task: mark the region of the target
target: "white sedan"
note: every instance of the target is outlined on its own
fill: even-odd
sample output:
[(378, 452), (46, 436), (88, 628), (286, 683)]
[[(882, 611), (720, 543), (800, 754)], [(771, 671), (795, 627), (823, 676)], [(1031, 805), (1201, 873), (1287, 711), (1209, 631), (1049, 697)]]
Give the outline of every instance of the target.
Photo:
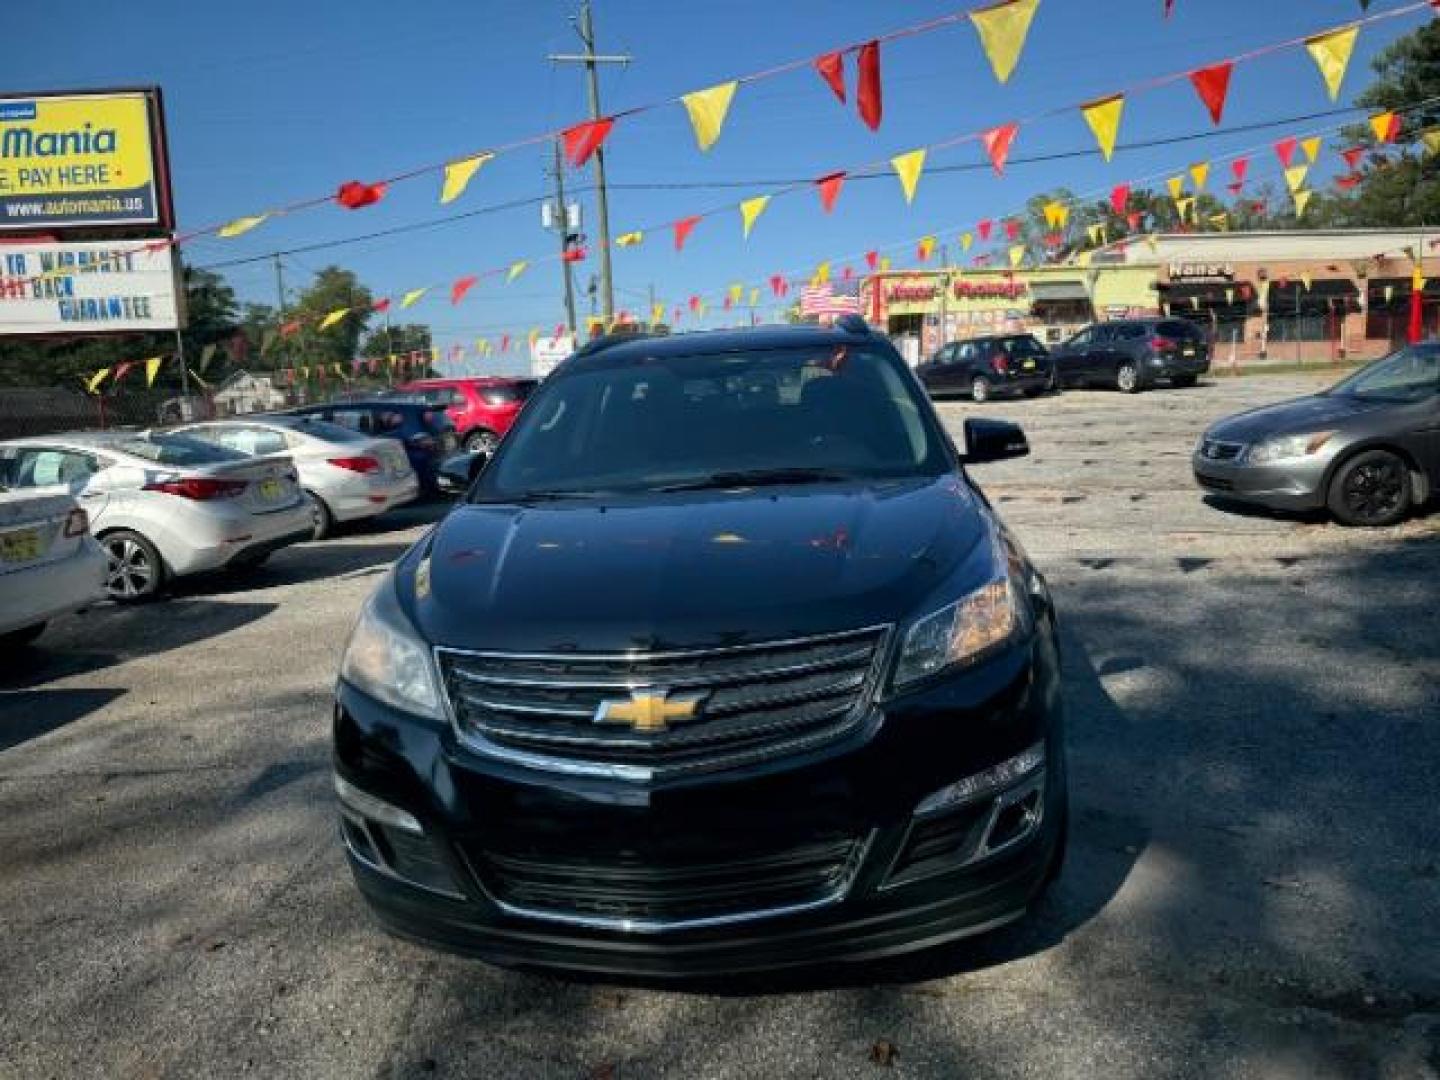
[(169, 578), (222, 569), (256, 567), (276, 550), (311, 536), (310, 514), (291, 461), (286, 456), (250, 457), (183, 436), (137, 432), (97, 432), (28, 438), (0, 444), (0, 465), (8, 488), (71, 492), (88, 513), (93, 530), (108, 558), (106, 592), (119, 602), (154, 598)]
[(249, 455), (288, 454), (294, 463), (312, 515), (312, 539), (324, 539), (336, 523), (372, 518), (394, 507), (414, 501), (419, 496), (419, 482), (401, 443), (393, 439), (372, 437), (320, 419), (302, 415), (257, 415), (234, 420), (212, 421), (178, 428), (173, 431)]
[(106, 556), (90, 532), (87, 515), (69, 494), (7, 491), (0, 485), (0, 651), (32, 641), (42, 633), (49, 622), (87, 607), (105, 597)]

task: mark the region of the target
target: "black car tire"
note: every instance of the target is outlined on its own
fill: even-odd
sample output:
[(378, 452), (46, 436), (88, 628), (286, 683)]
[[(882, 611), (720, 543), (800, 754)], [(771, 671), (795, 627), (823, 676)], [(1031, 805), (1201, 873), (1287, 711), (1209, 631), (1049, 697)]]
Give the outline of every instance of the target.
[(1172, 385), (1178, 388), (1188, 388), (1193, 387), (1197, 384), (1198, 376), (1194, 375), (1181, 375), (1172, 377)]
[(1135, 364), (1130, 362), (1124, 362), (1116, 370), (1116, 386), (1120, 391), (1133, 394), (1141, 390), (1139, 370)]
[(243, 574), (251, 572), (263, 566), (268, 560), (273, 552), (266, 551), (255, 555), (241, 556), (233, 560), (229, 565), (228, 569), (236, 573)]
[(107, 557), (106, 592), (117, 603), (138, 603), (154, 599), (159, 594), (165, 579), (163, 560), (152, 543), (138, 533), (128, 530), (115, 530), (98, 537)]
[(1040, 396), (1046, 392), (1047, 388), (1043, 387), (1026, 389), (1023, 393), (1026, 398), (1035, 398)]
[(1372, 450), (1359, 453), (1342, 463), (1332, 476), (1327, 496), (1327, 505), (1332, 515), (1343, 524), (1351, 526), (1381, 527), (1395, 524), (1408, 514), (1412, 501), (1411, 480), (1407, 463), (1397, 455), (1387, 450)]
[(1062, 389), (1057, 370), (1052, 366), (1044, 390), (1048, 393), (1057, 393)]
[(470, 433), (464, 440), (463, 449), (470, 453), (482, 452), (489, 454), (493, 454), (499, 443), (499, 436), (487, 429), (481, 428)]
[(0, 649), (6, 649), (22, 647), (30, 644), (40, 637), (48, 623), (41, 622), (0, 634)]
[(328, 537), (333, 529), (334, 525), (333, 515), (325, 502), (315, 493), (307, 489), (303, 492), (311, 514), (312, 527), (310, 541), (319, 541)]
[(991, 398), (991, 383), (982, 376), (976, 376), (971, 383), (971, 397), (974, 402), (983, 404)]

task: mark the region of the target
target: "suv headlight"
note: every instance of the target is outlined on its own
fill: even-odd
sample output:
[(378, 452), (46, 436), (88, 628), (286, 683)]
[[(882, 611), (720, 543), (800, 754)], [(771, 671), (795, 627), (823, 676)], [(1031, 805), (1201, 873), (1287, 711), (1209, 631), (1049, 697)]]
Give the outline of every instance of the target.
[(1028, 608), (1016, 592), (1011, 576), (1005, 573), (952, 604), (914, 622), (905, 636), (892, 680), (892, 689), (896, 690), (948, 668), (973, 665), (1021, 636), (1029, 625)]
[(1318, 453), (1337, 432), (1333, 430), (1268, 438), (1255, 443), (1247, 453), (1247, 463), (1257, 465), (1304, 458)]
[(345, 649), (340, 668), (340, 677), (368, 695), (402, 710), (430, 717), (440, 716), (439, 696), (427, 647), (415, 633), (399, 606), (393, 577), (387, 577), (365, 603)]

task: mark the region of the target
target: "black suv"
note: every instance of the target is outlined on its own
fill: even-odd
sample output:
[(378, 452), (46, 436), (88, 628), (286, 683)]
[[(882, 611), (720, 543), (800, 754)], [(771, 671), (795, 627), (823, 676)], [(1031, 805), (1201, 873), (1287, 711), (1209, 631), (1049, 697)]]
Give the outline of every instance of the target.
[(852, 315), (839, 327), (705, 333), (586, 346), (545, 380), (460, 504), (398, 562), (365, 604), (342, 659), (333, 715), (335, 777), (345, 847), (360, 891), (394, 932), (501, 962), (642, 975), (713, 974), (899, 953), (996, 927), (1022, 915), (1059, 870), (1068, 815), (1056, 626), (1048, 587), (967, 474), (967, 465), (1026, 454), (1024, 435), (1013, 424), (970, 419), (961, 455), (894, 347)]
[(388, 395), (369, 399), (340, 400), (288, 410), (287, 415), (313, 417), (373, 436), (395, 438), (404, 445), (408, 459), (418, 478), (422, 492), (431, 496), (439, 493), (438, 475), (441, 463), (455, 452), (459, 444), (454, 425), (443, 409), (437, 409), (419, 396)]
[(1211, 348), (1202, 328), (1186, 320), (1155, 318), (1113, 321), (1093, 324), (1051, 350), (1057, 378), (1062, 386), (1104, 385), (1134, 394), (1164, 379), (1178, 387), (1194, 386), (1199, 376), (1209, 371)]
[(1042, 343), (1030, 333), (979, 337), (945, 345), (915, 371), (927, 389), (935, 394), (948, 391), (965, 391), (975, 402), (985, 402), (993, 396), (1021, 394), (1035, 396), (1055, 387), (1054, 374), (1050, 356)]

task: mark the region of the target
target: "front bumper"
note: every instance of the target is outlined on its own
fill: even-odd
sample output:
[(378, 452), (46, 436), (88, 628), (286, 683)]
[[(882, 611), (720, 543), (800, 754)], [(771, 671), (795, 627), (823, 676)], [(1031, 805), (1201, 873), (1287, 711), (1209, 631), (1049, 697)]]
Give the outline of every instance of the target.
[[(335, 711), (335, 770), (354, 787), (412, 815), (421, 835), (383, 826), (356, 833), (362, 817), (347, 806), (341, 824), (357, 885), (382, 923), (402, 936), (503, 963), (648, 976), (695, 976), (886, 956), (989, 930), (1022, 915), (1047, 883), (1064, 832), (1066, 786), (1055, 647), (1047, 630), (1009, 654), (885, 704), (876, 725), (863, 725), (852, 738), (800, 761), (648, 784), (539, 773), (473, 755), (445, 725), (401, 714), (341, 683)], [(991, 769), (1038, 745), (1045, 749), (1045, 766), (960, 803), (916, 816), (922, 801), (953, 782)], [(774, 852), (814, 851), (836, 842), (844, 850), (828, 883), (805, 896), (786, 890), (801, 861)], [(684, 904), (728, 890), (725, 910), (650, 917), (649, 903)], [(517, 888), (514, 866), (531, 874)]]
[(1325, 463), (1316, 461), (1256, 466), (1239, 463), (1210, 461), (1197, 453), (1192, 458), (1192, 469), (1197, 484), (1207, 493), (1220, 498), (1281, 511), (1303, 512), (1321, 509), (1325, 504), (1324, 480)]

